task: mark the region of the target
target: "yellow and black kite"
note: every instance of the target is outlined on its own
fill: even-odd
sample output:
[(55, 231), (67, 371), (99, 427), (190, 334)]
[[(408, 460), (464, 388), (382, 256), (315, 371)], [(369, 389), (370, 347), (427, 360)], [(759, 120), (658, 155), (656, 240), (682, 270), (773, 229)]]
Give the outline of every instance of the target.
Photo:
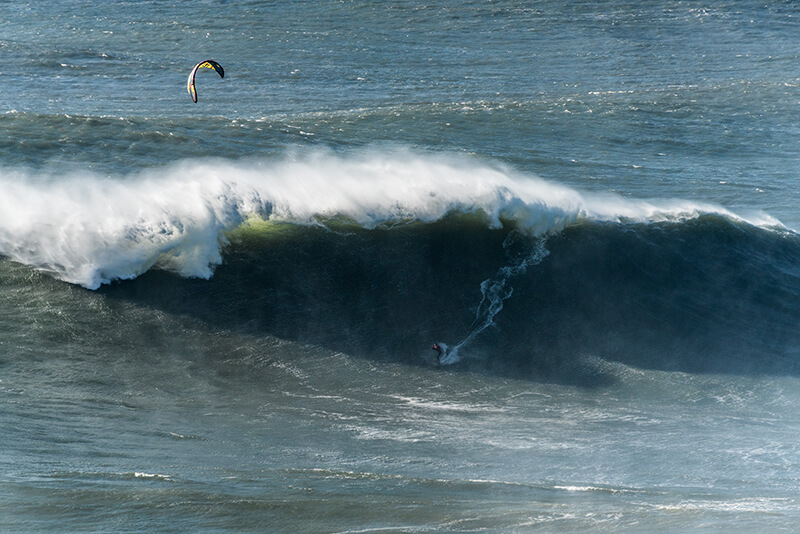
[(204, 60), (194, 66), (189, 75), (187, 83), (187, 89), (194, 103), (198, 103), (197, 94), (195, 86), (195, 76), (198, 69), (203, 68), (213, 69), (219, 74), (221, 78), (224, 78), (224, 69), (220, 64), (212, 60)]

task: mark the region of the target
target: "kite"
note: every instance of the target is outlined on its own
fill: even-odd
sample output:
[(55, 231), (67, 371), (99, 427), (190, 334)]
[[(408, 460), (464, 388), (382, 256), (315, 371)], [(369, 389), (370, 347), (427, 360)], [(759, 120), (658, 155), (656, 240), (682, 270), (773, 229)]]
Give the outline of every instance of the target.
[(213, 69), (219, 74), (221, 78), (224, 78), (224, 70), (222, 66), (215, 61), (211, 60), (204, 60), (194, 66), (189, 75), (187, 82), (187, 89), (194, 103), (198, 103), (197, 94), (195, 86), (195, 76), (198, 69), (203, 68)]

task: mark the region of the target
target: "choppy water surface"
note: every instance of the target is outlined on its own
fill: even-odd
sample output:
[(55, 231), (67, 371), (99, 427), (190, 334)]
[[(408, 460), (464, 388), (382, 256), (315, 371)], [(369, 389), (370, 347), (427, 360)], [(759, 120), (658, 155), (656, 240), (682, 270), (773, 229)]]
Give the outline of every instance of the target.
[[(790, 531), (798, 521), (798, 308), (800, 249), (796, 186), (800, 85), (797, 10), (792, 4), (655, 2), (643, 7), (624, 2), (203, 2), (42, 3), (1, 6), (0, 193), (0, 530), (11, 532), (279, 532)], [(227, 75), (199, 72), (197, 105), (186, 94), (186, 75), (203, 58), (221, 62)]]

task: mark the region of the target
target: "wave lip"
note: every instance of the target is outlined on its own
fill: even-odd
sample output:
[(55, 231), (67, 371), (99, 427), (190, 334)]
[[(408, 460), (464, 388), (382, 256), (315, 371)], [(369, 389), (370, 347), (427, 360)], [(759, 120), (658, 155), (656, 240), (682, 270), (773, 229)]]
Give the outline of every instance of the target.
[(6, 194), (0, 199), (0, 253), (20, 262), (51, 273), (63, 280), (94, 289), (112, 280), (133, 278), (154, 266), (165, 268), (187, 276), (211, 276), (211, 266), (221, 262), (220, 247), (222, 232), (233, 223), (223, 203), (207, 202), (210, 197), (223, 195), (224, 184), (209, 182), (202, 184), (184, 179), (160, 180), (149, 178), (109, 180), (96, 176), (68, 176), (60, 179), (3, 175), (0, 186)]
[(92, 289), (115, 280), (134, 278), (152, 268), (165, 269), (187, 277), (209, 278), (222, 260), (222, 251), (227, 242), (226, 234), (252, 217), (303, 225), (325, 224), (326, 219), (344, 219), (367, 229), (415, 221), (433, 223), (452, 213), (480, 214), (491, 229), (509, 223), (531, 235), (554, 234), (581, 219), (610, 220), (653, 220), (688, 217), (711, 212), (737, 217), (718, 207), (687, 202), (643, 202), (612, 196), (594, 196), (465, 156), (427, 154), (398, 149), (391, 151), (367, 151), (342, 157), (325, 151), (303, 152), (272, 161), (190, 160), (136, 174), (107, 177), (89, 173), (49, 174), (10, 170), (0, 171), (0, 253), (16, 261), (50, 273), (60, 279)]

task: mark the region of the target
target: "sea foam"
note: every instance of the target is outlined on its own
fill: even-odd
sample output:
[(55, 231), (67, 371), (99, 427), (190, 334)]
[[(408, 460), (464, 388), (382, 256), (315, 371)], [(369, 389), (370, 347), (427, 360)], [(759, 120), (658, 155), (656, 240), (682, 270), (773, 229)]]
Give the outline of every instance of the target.
[(318, 224), (326, 217), (341, 217), (367, 228), (403, 221), (433, 222), (452, 212), (482, 213), (489, 227), (499, 227), (504, 220), (533, 235), (554, 233), (581, 218), (604, 220), (653, 220), (688, 217), (710, 212), (734, 216), (719, 207), (682, 201), (644, 202), (610, 195), (594, 196), (473, 157), (449, 154), (434, 154), (397, 150), (368, 150), (343, 156), (326, 151), (299, 151), (279, 159), (237, 161), (218, 159), (190, 160), (126, 175), (103, 176), (87, 172), (35, 172), (17, 169), (0, 170), (0, 254), (70, 282), (92, 289), (114, 280), (131, 279), (153, 268), (166, 269), (187, 277), (209, 278), (221, 261), (227, 233), (251, 217), (298, 224)]

